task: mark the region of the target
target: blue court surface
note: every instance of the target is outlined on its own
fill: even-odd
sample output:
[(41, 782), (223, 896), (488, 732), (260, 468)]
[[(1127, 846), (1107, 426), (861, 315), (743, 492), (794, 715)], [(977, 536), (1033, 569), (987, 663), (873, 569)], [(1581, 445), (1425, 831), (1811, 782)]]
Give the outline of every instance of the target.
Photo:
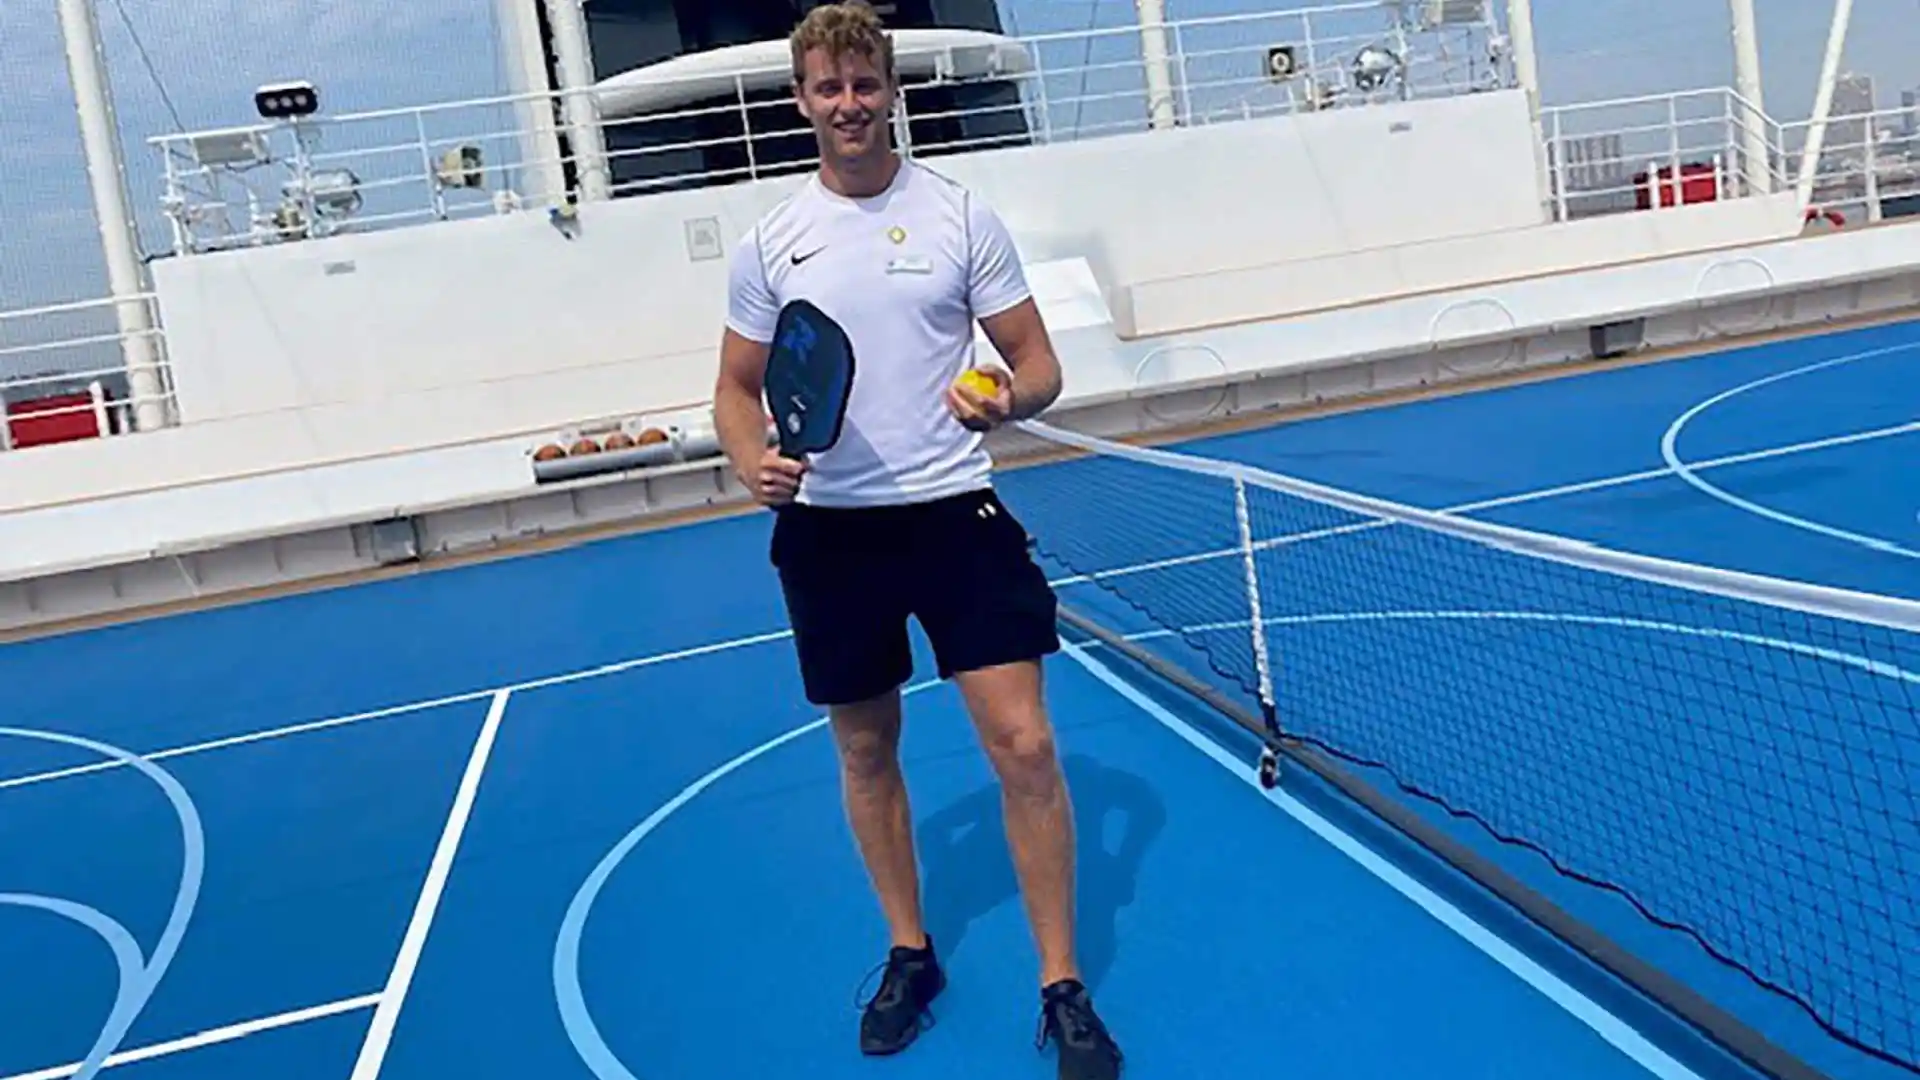
[[(952, 687), (914, 685), (905, 746), (932, 929), (951, 970), (937, 1025), (901, 1058), (869, 1062), (856, 1052), (857, 993), (888, 942), (840, 810), (837, 767), (821, 719), (804, 703), (766, 550), (770, 516), (754, 514), (467, 567), (14, 645), (0, 652), (0, 1080), (105, 1074), (130, 1080), (450, 1078), (1050, 1077), (1053, 1061), (1035, 1051), (1037, 969), (1001, 831), (998, 790)], [(1406, 805), (1831, 1077), (1911, 1078), (1920, 1018), (1920, 850), (1912, 643), (1889, 631), (1677, 598), (1386, 529), (1288, 545), (1263, 556), (1263, 595), (1282, 711), (1351, 736), (1355, 750), (1456, 796), (1465, 815), (1409, 795)], [(1741, 1063), (1326, 786), (1301, 773), (1270, 793), (1253, 782), (1254, 742), (1114, 649), (1072, 633), (1047, 672), (1079, 828), (1082, 965), (1136, 1077), (1659, 1078), (1752, 1076)], [(1178, 447), (1374, 496), (1674, 560), (1920, 599), (1920, 325), (1907, 323), (1316, 418)], [(1044, 548), (1082, 535), (1174, 554), (1205, 511), (1167, 480), (1133, 490), (1131, 510), (1071, 482), (1072, 463), (1008, 472), (1003, 485)], [(1198, 618), (1247, 619), (1244, 593), (1189, 591), (1171, 577), (1158, 594)], [(1095, 583), (1060, 590), (1148, 641), (1160, 625)], [(1256, 533), (1341, 526), (1340, 515), (1254, 502)], [(1708, 626), (1724, 657), (1619, 611)], [(1187, 666), (1245, 698), (1228, 646)], [(1767, 747), (1740, 738), (1769, 722), (1805, 735)], [(1826, 719), (1844, 712), (1880, 736), (1854, 745)]]

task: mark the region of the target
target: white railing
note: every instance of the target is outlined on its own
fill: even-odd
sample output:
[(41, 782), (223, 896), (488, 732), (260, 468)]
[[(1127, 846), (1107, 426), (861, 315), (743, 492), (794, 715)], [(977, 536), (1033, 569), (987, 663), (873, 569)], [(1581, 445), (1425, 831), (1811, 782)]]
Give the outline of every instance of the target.
[[(1154, 101), (1140, 26), (1017, 38), (1031, 70), (985, 77), (947, 76), (913, 81), (903, 93), (898, 128), (908, 153), (934, 155), (998, 146), (1069, 141), (1147, 130), (1156, 119), (1185, 126), (1288, 113), (1468, 93), (1506, 85), (1491, 22), (1428, 27), (1396, 23), (1395, 6), (1364, 1), (1283, 12), (1175, 21), (1160, 29), (1172, 102)], [(524, 94), (151, 138), (164, 169), (164, 205), (177, 254), (295, 240), (332, 231), (360, 231), (525, 209), (550, 210), (555, 199), (531, 194), (540, 176), (584, 163), (552, 135), (565, 130), (561, 96)], [(748, 93), (739, 79), (733, 95), (642, 118), (598, 121), (614, 197), (766, 178), (804, 169), (812, 142), (784, 89)]]
[[(1003, 146), (1077, 141), (1171, 125), (1182, 127), (1477, 92), (1508, 85), (1492, 23), (1425, 28), (1395, 23), (1396, 6), (1368, 1), (1290, 11), (1174, 21), (1159, 29), (1162, 78), (1150, 77), (1140, 26), (1018, 38), (1027, 62), (1016, 72), (913, 79), (903, 95), (896, 128), (906, 151), (923, 157)], [(554, 94), (459, 101), (151, 138), (165, 171), (165, 209), (176, 256), (515, 211), (551, 211), (560, 197), (530, 197), (540, 178), (582, 163), (565, 149), (565, 111)], [(1552, 217), (1563, 221), (1785, 189), (1793, 182), (1806, 124), (1776, 124), (1727, 88), (1547, 107), (1539, 124)], [(128, 333), (109, 299), (0, 314), (0, 389), (16, 411), (0, 442), (21, 422), (94, 410), (100, 432), (110, 434), (174, 421), (163, 337), (156, 331)], [(811, 168), (812, 138), (777, 77), (750, 93), (743, 77), (730, 95), (666, 113), (597, 122), (614, 197), (756, 180)], [(1920, 209), (1920, 146), (1912, 116), (1836, 117), (1826, 136), (1815, 204), (1847, 213), (1849, 224)], [(55, 390), (85, 391), (100, 400), (41, 405)], [(1754, 141), (1766, 146), (1766, 162), (1750, 161), (1745, 149)]]
[[(517, 153), (524, 141), (515, 113), (529, 101), (554, 105), (550, 95), (521, 95), (395, 108), (318, 119), (304, 125), (272, 124), (157, 136), (147, 140), (160, 152), (163, 175), (162, 204), (176, 255), (300, 239), (342, 227), (358, 231), (492, 213), (520, 205), (511, 196), (521, 173), (559, 162), (524, 159)], [(463, 150), (476, 160), (457, 160)]]
[[(0, 401), (4, 401), (5, 419), (0, 425), (0, 450), (127, 434), (146, 426), (170, 426), (175, 417), (163, 334), (159, 330), (121, 331), (116, 300), (96, 299), (0, 313)], [(147, 326), (158, 326), (151, 294), (117, 302), (140, 307)]]
[[(1178, 20), (1165, 24), (1164, 37), (1172, 71), (1174, 121), (1183, 126), (1476, 92), (1508, 85), (1504, 64), (1494, 55), (1495, 26), (1489, 21), (1428, 28), (1396, 22), (1392, 5), (1357, 3), (1284, 11)], [(1041, 76), (1031, 83), (1040, 98), (1042, 134), (1051, 140), (1145, 129), (1152, 115), (1140, 27), (1126, 27), (1021, 38)]]
[[(768, 90), (749, 91), (743, 74), (730, 94), (659, 114), (595, 121), (605, 156), (590, 162), (566, 151), (560, 96), (499, 97), (315, 118), (308, 122), (154, 137), (165, 166), (166, 208), (177, 254), (295, 240), (331, 231), (363, 231), (524, 209), (551, 210), (558, 198), (527, 195), (539, 177), (588, 165), (606, 170), (614, 198), (783, 176), (810, 167), (811, 136), (773, 70)], [(1027, 70), (974, 78), (949, 76), (909, 81), (898, 110), (898, 141), (911, 154), (930, 156), (1012, 145), (1074, 141), (1147, 130), (1156, 122), (1187, 126), (1475, 92), (1507, 84), (1491, 23), (1424, 28), (1395, 24), (1392, 6), (1372, 2), (1170, 22), (1160, 31), (1171, 101), (1154, 101), (1140, 26), (1018, 37)], [(1775, 190), (1791, 182), (1790, 148), (1781, 128), (1730, 90), (1719, 88), (1546, 108), (1540, 122), (1554, 217), (1564, 220)], [(1747, 134), (1757, 128), (1770, 161), (1747, 161)]]
[[(1783, 190), (1787, 180), (1778, 167), (1779, 127), (1733, 91), (1721, 88), (1549, 107), (1541, 111), (1555, 221), (1563, 221)], [(1748, 132), (1758, 129), (1772, 161), (1748, 161), (1744, 149)]]
[[(1823, 136), (1821, 153), (1815, 169), (1812, 205), (1817, 211), (1838, 213), (1848, 226), (1920, 214), (1920, 109), (1894, 108), (1861, 113), (1832, 115)], [(1812, 123), (1804, 120), (1782, 125), (1783, 169), (1791, 179), (1797, 179)]]

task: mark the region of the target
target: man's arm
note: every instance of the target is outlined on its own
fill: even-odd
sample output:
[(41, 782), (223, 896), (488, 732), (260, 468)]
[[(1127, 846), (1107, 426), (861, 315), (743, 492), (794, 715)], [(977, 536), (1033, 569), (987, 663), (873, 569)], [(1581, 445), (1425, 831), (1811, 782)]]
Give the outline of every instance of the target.
[(761, 405), (765, 367), (778, 317), (778, 303), (768, 283), (755, 232), (748, 235), (736, 248), (730, 268), (727, 313), (714, 392), (713, 410), (716, 435), (737, 477), (757, 501), (770, 505), (784, 504), (795, 496), (805, 466), (801, 463), (777, 459), (769, 451), (767, 416)]
[(1017, 248), (1008, 229), (996, 213), (977, 198), (971, 198), (967, 209), (970, 250), (970, 279), (969, 298), (985, 334), (1013, 377), (990, 409), (996, 422), (1031, 418), (1052, 406), (1062, 391), (1062, 371), (1044, 321), (1025, 278)]
[(736, 474), (745, 483), (750, 484), (759, 471), (761, 460), (768, 447), (767, 416), (761, 403), (764, 373), (769, 347), (741, 335), (729, 326), (723, 330), (718, 377), (715, 385), (713, 406), (716, 435)]
[(1063, 388), (1061, 367), (1043, 319), (1035, 302), (1030, 297), (1007, 310), (981, 320), (982, 329), (1012, 374), (1006, 420), (1018, 421), (1034, 417), (1053, 405)]

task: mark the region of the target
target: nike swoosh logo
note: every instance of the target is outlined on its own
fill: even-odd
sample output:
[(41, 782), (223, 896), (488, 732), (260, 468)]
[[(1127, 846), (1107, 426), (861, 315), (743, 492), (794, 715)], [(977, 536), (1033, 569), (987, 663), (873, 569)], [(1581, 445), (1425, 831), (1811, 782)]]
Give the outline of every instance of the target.
[(795, 253), (791, 257), (791, 264), (797, 266), (812, 258), (824, 250), (824, 246), (804, 254)]

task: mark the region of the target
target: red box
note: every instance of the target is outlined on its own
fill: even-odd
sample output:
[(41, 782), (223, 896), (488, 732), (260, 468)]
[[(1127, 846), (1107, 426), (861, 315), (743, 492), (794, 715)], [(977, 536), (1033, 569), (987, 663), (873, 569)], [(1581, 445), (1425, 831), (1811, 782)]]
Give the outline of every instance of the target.
[(7, 403), (6, 410), (10, 445), (19, 448), (100, 437), (95, 400), (89, 392), (81, 391)]
[[(1719, 195), (1718, 168), (1711, 163), (1691, 163), (1681, 166), (1678, 187), (1681, 201), (1686, 204), (1716, 201)], [(1658, 180), (1650, 183), (1648, 172), (1641, 172), (1635, 175), (1637, 205), (1639, 209), (1650, 209), (1653, 204), (1653, 187), (1657, 184), (1660, 207), (1671, 207), (1675, 205), (1675, 187), (1673, 167), (1663, 166), (1657, 170)]]

